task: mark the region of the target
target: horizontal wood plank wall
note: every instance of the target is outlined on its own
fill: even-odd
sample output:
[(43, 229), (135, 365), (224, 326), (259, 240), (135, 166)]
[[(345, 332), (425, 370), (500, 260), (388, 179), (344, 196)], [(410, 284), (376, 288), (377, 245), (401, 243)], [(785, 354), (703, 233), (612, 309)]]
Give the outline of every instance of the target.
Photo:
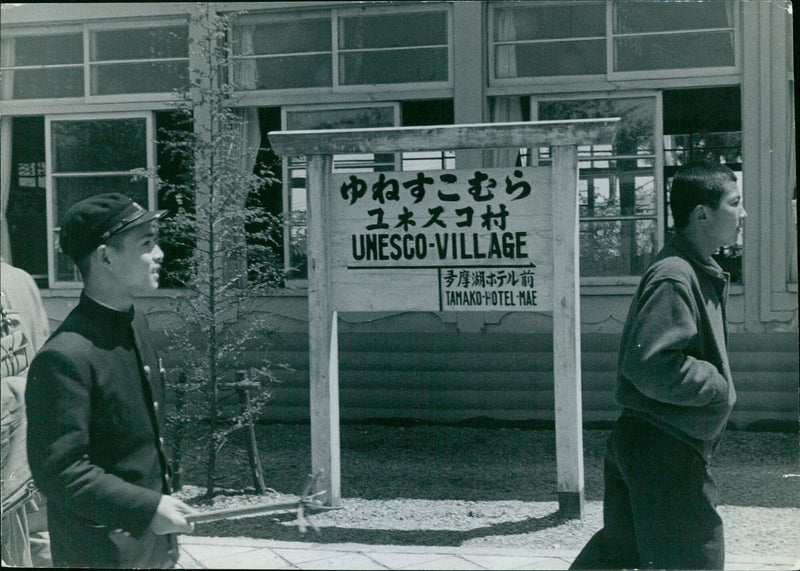
[[(339, 348), (341, 420), (346, 422), (382, 419), (413, 419), (432, 422), (460, 422), (481, 418), (509, 421), (554, 421), (552, 334), (476, 333), (339, 333)], [(731, 420), (732, 426), (742, 429), (798, 421), (798, 337), (796, 333), (739, 334), (730, 336), (730, 357), (738, 398)], [(287, 363), (294, 370), (277, 372), (282, 381), (275, 389), (275, 395), (264, 411), (263, 420), (284, 422), (307, 421), (309, 417), (308, 335), (304, 333), (278, 333), (273, 336), (271, 356), (274, 362)], [(585, 333), (582, 337), (583, 416), (585, 424), (604, 423), (616, 419), (618, 410), (613, 400), (616, 360), (621, 334)], [(253, 346), (251, 353), (254, 362), (260, 352)]]

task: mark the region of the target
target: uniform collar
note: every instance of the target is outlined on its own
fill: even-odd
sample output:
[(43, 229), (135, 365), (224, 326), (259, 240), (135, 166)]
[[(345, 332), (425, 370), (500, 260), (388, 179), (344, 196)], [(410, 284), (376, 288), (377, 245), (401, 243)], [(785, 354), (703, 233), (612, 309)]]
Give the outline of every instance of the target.
[(722, 279), (727, 279), (728, 275), (710, 255), (708, 258), (703, 258), (694, 244), (680, 233), (676, 233), (672, 240), (672, 245), (683, 254), (694, 264), (713, 276)]
[(79, 305), (91, 315), (101, 319), (124, 324), (130, 324), (134, 317), (134, 308), (132, 304), (128, 310), (120, 311), (100, 303), (89, 297), (84, 290), (81, 294)]

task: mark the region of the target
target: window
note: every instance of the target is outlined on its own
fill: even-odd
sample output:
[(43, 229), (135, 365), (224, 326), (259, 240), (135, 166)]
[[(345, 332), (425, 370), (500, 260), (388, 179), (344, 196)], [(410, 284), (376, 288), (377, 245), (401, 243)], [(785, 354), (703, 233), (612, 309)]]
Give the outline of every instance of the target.
[(628, 2), (614, 1), (613, 51), (614, 72), (623, 72), (699, 68), (731, 68), (735, 67), (734, 15), (736, 4), (730, 1), (722, 2)]
[(604, 74), (606, 69), (606, 9), (604, 3), (573, 2), (568, 4), (523, 3), (498, 7), (492, 11), (491, 28), (494, 77), (500, 79)]
[(0, 42), (2, 82), (0, 91), (2, 100), (74, 97), (82, 97), (84, 92), (83, 71), (83, 37), (81, 32), (44, 35), (20, 35), (16, 36), (4, 34)]
[[(657, 189), (656, 121), (656, 97), (651, 96), (593, 99), (531, 100), (537, 106), (532, 111), (539, 120), (562, 120), (613, 117), (622, 118), (612, 145), (587, 145), (577, 147), (580, 171), (579, 194), (581, 275), (588, 277), (609, 276), (628, 276), (641, 274), (653, 258), (661, 243), (658, 213), (660, 209)], [(549, 146), (535, 150), (539, 164), (550, 164)]]
[[(448, 7), (436, 7), (399, 11), (336, 10), (275, 15), (251, 15), (238, 18), (231, 35), (234, 83), (240, 91), (313, 88), (334, 89), (342, 87), (372, 86), (380, 84), (450, 84), (449, 61), (450, 28)], [(405, 33), (412, 28), (415, 34)]]
[[(384, 13), (369, 15), (341, 15), (338, 20), (339, 85), (444, 82), (448, 80), (448, 51), (447, 14), (441, 10), (399, 14)], [(413, 34), (406, 32), (413, 29)]]
[[(0, 99), (5, 100), (19, 100), (65, 98), (80, 98), (94, 96), (148, 93), (170, 93), (176, 89), (188, 86), (188, 26), (183, 23), (167, 23), (157, 26), (148, 23), (147, 27), (127, 24), (110, 29), (93, 28), (45, 34), (21, 32), (13, 34), (4, 33), (0, 44), (1, 60)], [(84, 49), (84, 35), (88, 35), (88, 50)], [(84, 71), (88, 69), (89, 81), (85, 81)]]
[(234, 58), (233, 69), (234, 85), (241, 90), (255, 90), (327, 87), (332, 86), (331, 32), (330, 15), (323, 15), (304, 18), (279, 18), (265, 22), (250, 23), (250, 18), (233, 26), (232, 45)]
[(103, 118), (91, 117), (77, 118), (73, 116), (48, 116), (45, 121), (46, 131), (49, 135), (49, 146), (47, 146), (48, 204), (51, 210), (48, 219), (52, 285), (78, 282), (79, 276), (71, 260), (58, 249), (59, 224), (69, 207), (87, 197), (108, 192), (120, 192), (149, 208), (155, 208), (153, 183), (149, 177), (136, 175), (134, 171), (153, 168), (153, 152), (150, 143), (153, 139), (151, 114), (147, 113)]
[(170, 26), (90, 31), (90, 95), (111, 95), (129, 93), (157, 93), (168, 92), (188, 85), (188, 26)]
[(738, 65), (736, 23), (738, 3), (731, 1), (689, 2), (636, 2), (628, 0), (491, 3), (489, 11), (490, 84), (502, 85), (537, 82), (550, 83), (578, 77), (603, 76), (608, 80), (697, 76), (735, 73)]

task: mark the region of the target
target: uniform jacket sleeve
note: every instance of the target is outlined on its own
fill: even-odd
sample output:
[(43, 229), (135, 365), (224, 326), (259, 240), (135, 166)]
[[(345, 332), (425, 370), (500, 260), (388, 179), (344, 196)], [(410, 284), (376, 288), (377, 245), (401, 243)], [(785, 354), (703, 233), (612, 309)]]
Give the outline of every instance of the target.
[(727, 381), (712, 363), (692, 356), (692, 348), (697, 342), (698, 331), (696, 319), (698, 309), (688, 287), (678, 280), (662, 279), (650, 284), (643, 290), (636, 313), (630, 326), (630, 335), (622, 352), (620, 366), (621, 374), (632, 382), (640, 392), (648, 397), (661, 402), (685, 406), (702, 406), (727, 399), (728, 387)]
[(112, 414), (116, 411), (92, 411), (91, 388), (91, 367), (89, 358), (73, 355), (69, 357), (60, 352), (45, 348), (37, 357), (31, 367), (26, 395), (29, 422), (28, 455), (34, 479), (50, 501), (57, 501), (67, 510), (88, 524), (129, 531), (136, 537), (144, 533), (154, 515), (162, 494), (130, 483), (90, 462), (90, 420), (94, 414)]

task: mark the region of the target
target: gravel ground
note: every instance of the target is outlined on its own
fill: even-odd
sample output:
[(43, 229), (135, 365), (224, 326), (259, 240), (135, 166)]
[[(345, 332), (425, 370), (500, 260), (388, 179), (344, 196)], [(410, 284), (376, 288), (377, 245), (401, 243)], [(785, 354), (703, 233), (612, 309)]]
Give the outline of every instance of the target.
[[(565, 520), (558, 515), (555, 464), (555, 436), (552, 430), (432, 426), (342, 425), (341, 430), (342, 510), (314, 513), (309, 519), (320, 529), (301, 535), (295, 513), (282, 513), (197, 524), (197, 535), (372, 544), (501, 547), (544, 549), (580, 549), (602, 523), (602, 457), (608, 430), (585, 430), (584, 449), (586, 509), (583, 520)], [(720, 490), (728, 553), (789, 557), (800, 556), (800, 465), (797, 434), (729, 431), (711, 468)], [(183, 496), (201, 510), (283, 499), (299, 492), (310, 469), (310, 434), (308, 425), (275, 425), (257, 426), (259, 446), (265, 482), (271, 489), (266, 497), (254, 494), (242, 446), (237, 441), (224, 448), (220, 484), (226, 488), (210, 502), (198, 499), (205, 490), (195, 485), (205, 481), (197, 461), (187, 460)]]

